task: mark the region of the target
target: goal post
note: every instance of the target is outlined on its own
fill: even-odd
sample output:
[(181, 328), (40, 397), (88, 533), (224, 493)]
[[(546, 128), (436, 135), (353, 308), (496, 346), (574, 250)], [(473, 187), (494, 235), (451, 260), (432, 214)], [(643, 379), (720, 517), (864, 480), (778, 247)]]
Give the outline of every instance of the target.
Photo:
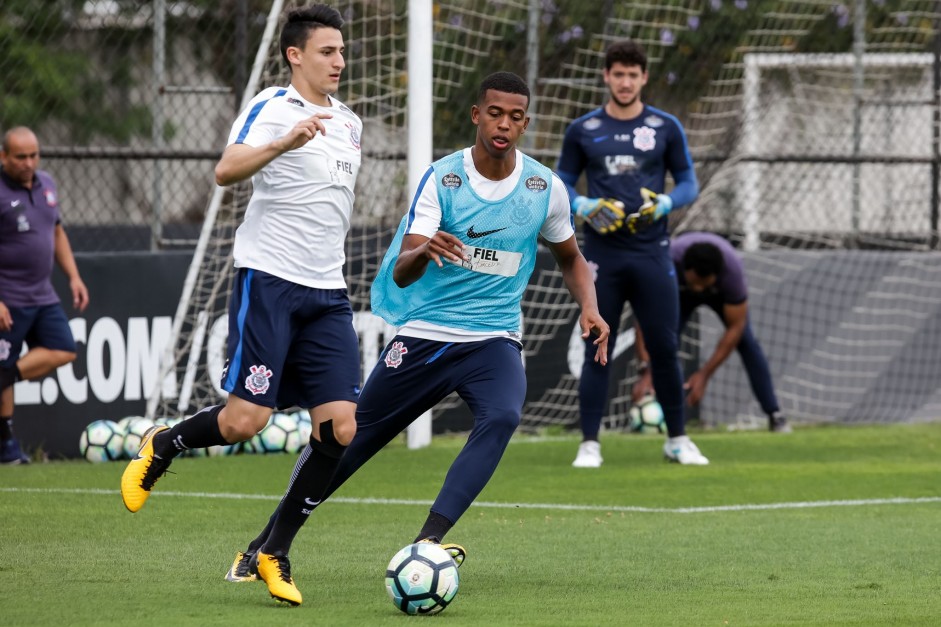
[[(896, 0), (871, 7), (864, 21), (867, 46), (852, 45), (853, 19), (827, 3), (778, 0), (746, 3), (677, 1), (664, 6), (629, 2), (595, 4), (568, 0), (339, 0), (333, 4), (344, 18), (345, 66), (338, 97), (364, 120), (363, 161), (358, 178), (344, 269), (366, 376), (394, 331), (370, 312), (370, 285), (427, 163), (473, 141), (468, 112), (481, 78), (500, 69), (527, 75), (533, 95), (525, 152), (553, 167), (568, 123), (602, 104), (608, 95), (602, 77), (605, 46), (624, 37), (641, 41), (648, 53), (649, 77), (643, 101), (677, 116), (684, 125), (701, 189), (696, 203), (671, 213), (671, 231), (716, 231), (742, 247), (748, 276), (750, 316), (769, 362), (783, 409), (800, 422), (894, 422), (941, 418), (941, 342), (933, 321), (941, 318), (937, 221), (931, 204), (938, 188), (938, 91), (931, 65), (937, 65), (941, 5), (923, 0)], [(217, 385), (224, 360), (227, 298), (233, 273), (231, 245), (251, 191), (248, 183), (214, 191), (174, 322), (160, 388), (147, 399), (149, 416), (183, 415), (224, 398)], [(548, 252), (542, 249), (522, 303), (528, 392), (519, 429), (532, 433), (578, 428), (578, 310)], [(712, 379), (698, 416), (709, 425), (756, 425), (763, 417), (735, 356)], [(612, 382), (604, 429), (625, 430), (635, 374), (630, 366), (632, 317), (625, 307), (611, 370)], [(306, 2), (273, 1), (245, 94), (288, 81), (273, 34), (284, 11)], [(708, 311), (692, 320), (681, 340), (681, 356), (688, 370), (709, 356), (722, 327)], [(406, 439), (426, 443), (431, 432), (468, 430), (469, 412), (453, 394), (434, 407), (434, 416), (410, 429)], [(217, 128), (220, 149), (226, 135)]]
[[(409, 0), (408, 29), (408, 184), (409, 196), (413, 197), (426, 169), (433, 159), (433, 100), (431, 88), (433, 81), (433, 23), (432, 0)], [(430, 444), (432, 437), (432, 410), (428, 410), (408, 426), (406, 439), (408, 448), (420, 448)]]

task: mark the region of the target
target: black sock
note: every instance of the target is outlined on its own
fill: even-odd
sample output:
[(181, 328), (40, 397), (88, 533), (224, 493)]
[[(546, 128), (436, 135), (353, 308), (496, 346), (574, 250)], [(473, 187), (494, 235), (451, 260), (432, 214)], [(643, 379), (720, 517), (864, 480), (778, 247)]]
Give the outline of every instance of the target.
[(269, 535), (277, 519), (281, 505), (279, 502), (279, 505), (271, 516), (266, 526), (263, 530), (249, 545), (246, 552), (255, 553), (263, 546)]
[(154, 452), (156, 456), (165, 459), (171, 459), (183, 452), (190, 449), (206, 448), (211, 446), (228, 444), (221, 434), (217, 418), (225, 405), (218, 405), (204, 409), (166, 431), (162, 432), (154, 437)]
[(6, 417), (0, 417), (0, 441), (5, 441), (13, 438), (13, 416), (8, 416)]
[(431, 510), (418, 536), (416, 537), (415, 542), (425, 539), (431, 539), (437, 543), (441, 542), (448, 531), (452, 528), (454, 523), (443, 516)]
[(306, 521), (309, 515), (320, 502), (331, 482), (346, 447), (338, 443), (333, 437), (332, 420), (320, 424), (321, 441), (315, 440), (312, 436), (308, 446), (301, 454), (293, 473), (291, 482), (277, 512), (269, 534), (262, 548), (262, 553), (276, 555), (287, 555), (294, 538)]

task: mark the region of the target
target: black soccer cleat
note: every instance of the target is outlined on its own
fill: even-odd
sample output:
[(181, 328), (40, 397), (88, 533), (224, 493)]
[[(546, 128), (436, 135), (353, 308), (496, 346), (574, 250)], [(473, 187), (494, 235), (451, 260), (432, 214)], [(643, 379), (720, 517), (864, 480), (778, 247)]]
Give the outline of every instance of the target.
[(238, 552), (232, 565), (225, 576), (226, 580), (232, 582), (249, 582), (258, 580), (258, 574), (256, 562), (254, 561), (255, 552), (242, 552)]
[(769, 431), (777, 433), (791, 433), (792, 429), (785, 416), (780, 412), (775, 412), (769, 415)]

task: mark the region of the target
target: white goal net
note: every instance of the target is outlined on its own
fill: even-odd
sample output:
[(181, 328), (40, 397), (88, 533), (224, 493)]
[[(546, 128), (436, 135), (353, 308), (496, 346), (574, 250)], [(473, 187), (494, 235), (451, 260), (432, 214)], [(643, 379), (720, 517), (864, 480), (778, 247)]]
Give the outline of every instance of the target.
[[(605, 100), (600, 74), (606, 44), (628, 36), (644, 43), (651, 61), (645, 100), (677, 115), (684, 122), (702, 189), (698, 202), (672, 218), (674, 231), (707, 230), (722, 233), (746, 251), (752, 325), (767, 354), (783, 409), (799, 421), (900, 421), (938, 418), (941, 401), (941, 260), (937, 254), (938, 119), (937, 54), (941, 8), (934, 0), (893, 0), (867, 4), (863, 44), (854, 55), (854, 13), (842, 5), (804, 0), (686, 0), (668, 3), (496, 0), (434, 2), (434, 141), (436, 157), (472, 142), (469, 108), (480, 78), (495, 70), (511, 70), (527, 77), (534, 89), (533, 122), (525, 150), (552, 167), (567, 123)], [(409, 199), (407, 177), (408, 1), (333, 2), (345, 17), (346, 67), (339, 97), (364, 119), (363, 154), (346, 271), (367, 369), (391, 331), (369, 314), (369, 285)], [(218, 194), (218, 213), (208, 226), (179, 314), (166, 383), (150, 404), (151, 415), (183, 415), (222, 397), (217, 385), (224, 356), (226, 301), (232, 272), (231, 241), (251, 189), (245, 184)], [(567, 428), (576, 426), (580, 344), (572, 339), (577, 312), (550, 260), (538, 266), (524, 300), (526, 356), (530, 385), (522, 429)], [(698, 417), (709, 424), (753, 425), (762, 419), (736, 356), (713, 379)], [(624, 312), (606, 428), (625, 427), (632, 381), (630, 311)], [(705, 312), (686, 329), (681, 346), (688, 370), (707, 358), (721, 330), (713, 315)], [(275, 40), (260, 51), (259, 80), (248, 91), (286, 82)], [(458, 401), (450, 398), (436, 410), (450, 428), (468, 427)]]

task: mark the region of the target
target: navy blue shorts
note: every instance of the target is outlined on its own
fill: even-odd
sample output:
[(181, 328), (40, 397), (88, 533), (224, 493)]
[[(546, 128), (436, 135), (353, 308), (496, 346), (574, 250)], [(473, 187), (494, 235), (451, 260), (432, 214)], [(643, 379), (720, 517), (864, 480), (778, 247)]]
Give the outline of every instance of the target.
[(222, 377), (222, 389), (257, 405), (276, 408), (299, 407), (310, 408), (334, 401), (356, 401), (359, 393), (360, 361), (357, 336), (353, 327), (353, 315), (346, 289), (319, 289), (303, 286), (260, 271), (243, 268), (237, 274), (230, 303), (227, 362)]
[(77, 349), (66, 315), (61, 305), (57, 303), (50, 305), (31, 307), (9, 307), (13, 323), (12, 330), (0, 333), (0, 366), (12, 366), (19, 358), (24, 341), (30, 349), (38, 347), (75, 353)]
[(369, 377), (357, 410), (357, 422), (364, 435), (374, 423), (382, 423), (380, 430), (385, 431), (387, 439), (379, 447), (404, 429), (425, 411), (432, 408), (452, 392), (457, 391), (477, 417), (485, 417), (493, 412), (492, 408), (513, 408), (518, 420), (526, 395), (526, 377), (522, 362), (520, 345), (512, 340), (499, 338), (473, 342), (452, 343), (397, 335), (387, 346)]

